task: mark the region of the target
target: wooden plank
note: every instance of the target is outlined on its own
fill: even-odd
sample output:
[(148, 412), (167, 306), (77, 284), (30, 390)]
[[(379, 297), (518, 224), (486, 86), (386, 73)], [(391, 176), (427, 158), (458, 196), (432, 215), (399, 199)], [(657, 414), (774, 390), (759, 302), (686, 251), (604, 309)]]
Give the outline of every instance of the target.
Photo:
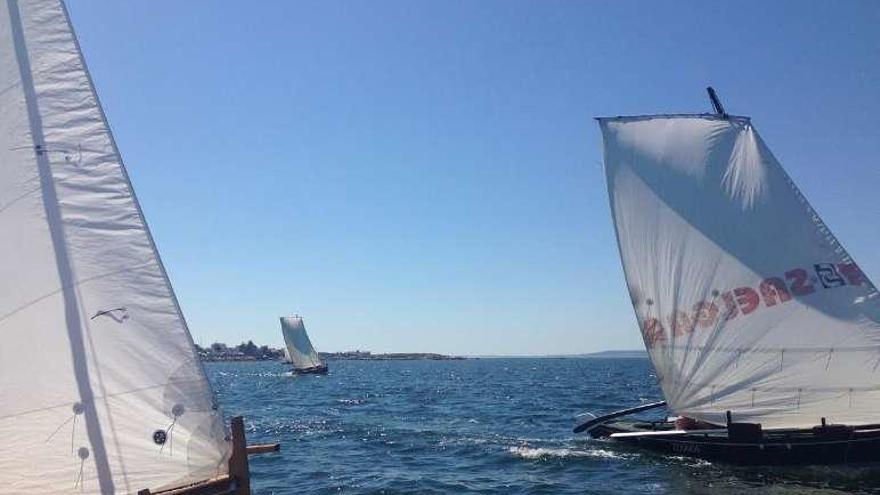
[(240, 415), (231, 419), (232, 447), (232, 453), (229, 462), (229, 475), (236, 481), (239, 486), (234, 495), (251, 495), (250, 487), (249, 468), (247, 456), (247, 450), (243, 419)]
[(273, 443), (269, 444), (263, 444), (249, 445), (246, 450), (248, 455), (267, 453), (280, 451), (280, 443)]
[(229, 475), (223, 475), (218, 477), (181, 487), (177, 487), (157, 492), (153, 492), (148, 489), (138, 491), (138, 495), (222, 495), (227, 494), (232, 495), (236, 487), (234, 482)]

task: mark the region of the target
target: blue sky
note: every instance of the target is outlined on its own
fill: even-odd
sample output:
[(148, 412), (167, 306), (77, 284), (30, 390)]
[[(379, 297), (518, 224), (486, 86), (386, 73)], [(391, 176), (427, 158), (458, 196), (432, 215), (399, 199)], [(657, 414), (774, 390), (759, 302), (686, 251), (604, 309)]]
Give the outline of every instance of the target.
[(880, 280), (880, 63), (880, 2), (865, 2), (398, 1), (154, 1), (69, 0), (71, 16), (123, 156), (196, 340), (281, 344), (278, 315), (302, 313), (316, 346), (323, 350), (430, 351), (460, 354), (553, 354), (642, 347), (625, 289), (608, 210), (595, 115), (709, 111), (704, 86), (714, 84), (730, 113), (749, 115), (787, 170), (868, 275)]

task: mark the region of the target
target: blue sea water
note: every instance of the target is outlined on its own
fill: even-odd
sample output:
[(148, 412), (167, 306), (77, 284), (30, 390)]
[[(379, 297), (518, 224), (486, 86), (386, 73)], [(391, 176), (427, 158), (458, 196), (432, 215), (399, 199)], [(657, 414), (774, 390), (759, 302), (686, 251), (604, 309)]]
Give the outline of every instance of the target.
[(417, 494), (440, 493), (518, 494), (762, 493), (783, 494), (880, 493), (880, 468), (736, 468), (683, 457), (670, 458), (571, 433), (577, 414), (585, 411), (604, 412), (661, 397), (647, 359), (501, 358), (454, 361), (331, 361), (328, 376), (294, 376), (279, 362), (241, 363), (208, 363), (207, 370), (226, 414), (244, 415), (249, 443), (282, 442), (282, 452), (251, 457), (252, 488), (256, 495), (307, 494)]

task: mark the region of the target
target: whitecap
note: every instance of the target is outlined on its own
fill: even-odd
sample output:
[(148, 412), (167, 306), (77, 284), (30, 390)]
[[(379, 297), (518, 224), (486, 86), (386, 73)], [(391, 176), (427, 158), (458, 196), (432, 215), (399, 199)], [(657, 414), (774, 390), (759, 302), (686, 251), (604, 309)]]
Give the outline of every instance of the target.
[(630, 456), (613, 452), (608, 450), (600, 449), (581, 450), (565, 448), (535, 448), (523, 446), (508, 448), (508, 452), (517, 457), (525, 459), (566, 458), (577, 458), (584, 457), (614, 459), (625, 459)]

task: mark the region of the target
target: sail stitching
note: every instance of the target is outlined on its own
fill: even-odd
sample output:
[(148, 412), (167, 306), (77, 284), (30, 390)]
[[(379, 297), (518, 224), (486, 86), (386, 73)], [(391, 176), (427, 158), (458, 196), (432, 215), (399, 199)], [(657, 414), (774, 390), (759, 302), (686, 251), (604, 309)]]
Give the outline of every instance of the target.
[[(195, 377), (194, 379), (182, 380), (132, 389), (104, 395), (97, 395), (89, 400), (93, 402), (99, 399), (110, 399), (129, 394), (141, 392), (158, 388), (165, 387), (169, 385), (197, 383), (202, 381)], [(12, 414), (0, 415), (0, 420), (10, 419), (70, 406), (81, 402), (66, 402), (66, 403), (28, 410)]]
[(155, 259), (144, 263), (143, 264), (103, 273), (90, 277), (80, 279), (70, 284), (62, 286), (55, 290), (47, 293), (32, 300), (7, 313), (0, 316), (0, 323), (14, 315), (46, 299), (63, 292), (68, 289), (77, 287), (84, 284), (97, 280), (122, 273), (126, 273), (141, 269), (155, 263)]

